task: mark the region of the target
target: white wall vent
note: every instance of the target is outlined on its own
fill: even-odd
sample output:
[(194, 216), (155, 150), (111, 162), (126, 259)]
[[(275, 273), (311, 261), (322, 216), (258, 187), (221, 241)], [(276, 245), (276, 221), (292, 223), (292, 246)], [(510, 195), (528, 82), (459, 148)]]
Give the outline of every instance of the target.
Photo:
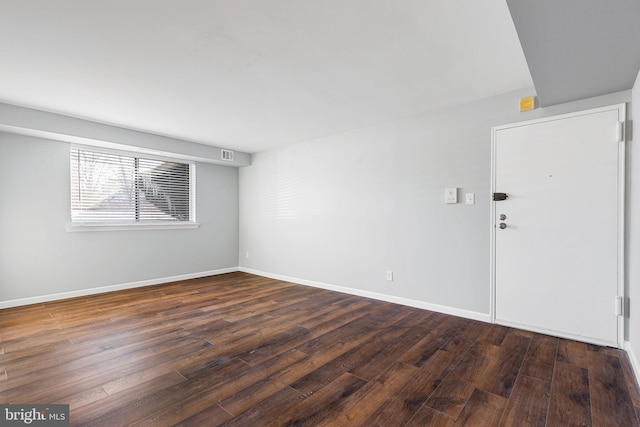
[(234, 151), (231, 150), (221, 149), (221, 159), (227, 161), (233, 161), (234, 159)]

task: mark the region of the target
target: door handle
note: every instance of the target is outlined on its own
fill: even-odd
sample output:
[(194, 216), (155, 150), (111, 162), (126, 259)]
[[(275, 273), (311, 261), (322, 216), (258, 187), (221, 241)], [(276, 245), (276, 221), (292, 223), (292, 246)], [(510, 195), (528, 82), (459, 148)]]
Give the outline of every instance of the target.
[(507, 225), (506, 224), (502, 222), (502, 223), (499, 224), (499, 228), (502, 229), (508, 228), (507, 227)]
[(502, 201), (507, 199), (508, 197), (509, 196), (505, 193), (493, 193), (493, 201)]

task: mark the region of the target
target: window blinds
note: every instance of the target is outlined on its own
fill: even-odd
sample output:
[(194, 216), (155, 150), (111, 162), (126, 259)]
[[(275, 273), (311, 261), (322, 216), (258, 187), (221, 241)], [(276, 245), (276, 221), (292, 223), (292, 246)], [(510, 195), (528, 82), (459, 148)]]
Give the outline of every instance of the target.
[(72, 223), (99, 223), (104, 224), (182, 222), (195, 221), (193, 187), (194, 164), (150, 159), (126, 155), (84, 150), (71, 147), (71, 211)]

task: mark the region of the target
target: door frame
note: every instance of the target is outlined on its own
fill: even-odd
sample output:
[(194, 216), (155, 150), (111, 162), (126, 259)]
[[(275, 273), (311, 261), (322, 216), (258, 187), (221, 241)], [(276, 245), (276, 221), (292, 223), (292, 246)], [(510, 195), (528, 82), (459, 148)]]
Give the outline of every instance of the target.
[[(625, 186), (626, 174), (625, 170), (626, 162), (626, 104), (622, 103), (609, 106), (596, 108), (580, 111), (493, 127), (491, 129), (491, 195), (500, 189), (496, 189), (496, 175), (497, 135), (498, 131), (506, 129), (527, 126), (607, 111), (618, 110), (618, 121), (623, 123), (621, 129), (612, 129), (612, 143), (618, 143), (618, 210), (617, 245), (617, 294), (623, 301), (622, 314), (617, 317), (617, 340), (618, 348), (624, 349), (626, 308), (627, 302), (625, 292)], [(496, 203), (491, 196), (490, 201), (490, 315), (491, 323), (497, 323), (496, 318), (496, 226)], [(580, 340), (581, 337), (559, 334), (563, 338)], [(535, 326), (531, 327), (532, 331), (548, 334), (549, 331), (536, 330)], [(611, 301), (611, 309), (615, 310), (615, 301)], [(617, 138), (618, 142), (614, 142)]]

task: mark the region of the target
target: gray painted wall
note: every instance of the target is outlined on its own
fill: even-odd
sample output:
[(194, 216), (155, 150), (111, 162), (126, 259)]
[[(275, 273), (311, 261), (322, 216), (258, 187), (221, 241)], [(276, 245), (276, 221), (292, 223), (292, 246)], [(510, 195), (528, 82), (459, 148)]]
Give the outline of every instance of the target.
[(534, 84), (539, 96), (540, 105), (548, 106), (608, 93), (631, 89), (640, 67), (640, 50), (632, 47), (640, 40), (640, 2), (636, 0), (536, 0), (506, 0), (524, 52)]
[(7, 131), (17, 133), (25, 133), (30, 136), (35, 136), (81, 144), (92, 144), (99, 143), (108, 147), (118, 149), (118, 145), (132, 146), (142, 149), (186, 156), (194, 160), (233, 166), (245, 166), (251, 164), (251, 154), (235, 151), (233, 162), (221, 161), (221, 148), (176, 139), (163, 136), (85, 120), (58, 114), (26, 108), (0, 102), (0, 131)]
[[(372, 292), (479, 313), (489, 314), (490, 306), (490, 167), (491, 127), (546, 116), (630, 101), (630, 91), (524, 113), (518, 113), (518, 98), (533, 94), (533, 90), (523, 90), (442, 111), (390, 122), (253, 155), (253, 166), (240, 168), (240, 264), (243, 268), (368, 292)], [(445, 187), (459, 187), (459, 204), (444, 205)], [(467, 191), (475, 193), (476, 205), (464, 205), (464, 195)], [(385, 270), (394, 271), (394, 282), (385, 281)]]
[(0, 302), (107, 286), (193, 274), (238, 266), (238, 168), (198, 162), (196, 171), (197, 217), (201, 228), (163, 230), (67, 232), (64, 227), (70, 216), (69, 144), (60, 142), (0, 132), (0, 282)]

